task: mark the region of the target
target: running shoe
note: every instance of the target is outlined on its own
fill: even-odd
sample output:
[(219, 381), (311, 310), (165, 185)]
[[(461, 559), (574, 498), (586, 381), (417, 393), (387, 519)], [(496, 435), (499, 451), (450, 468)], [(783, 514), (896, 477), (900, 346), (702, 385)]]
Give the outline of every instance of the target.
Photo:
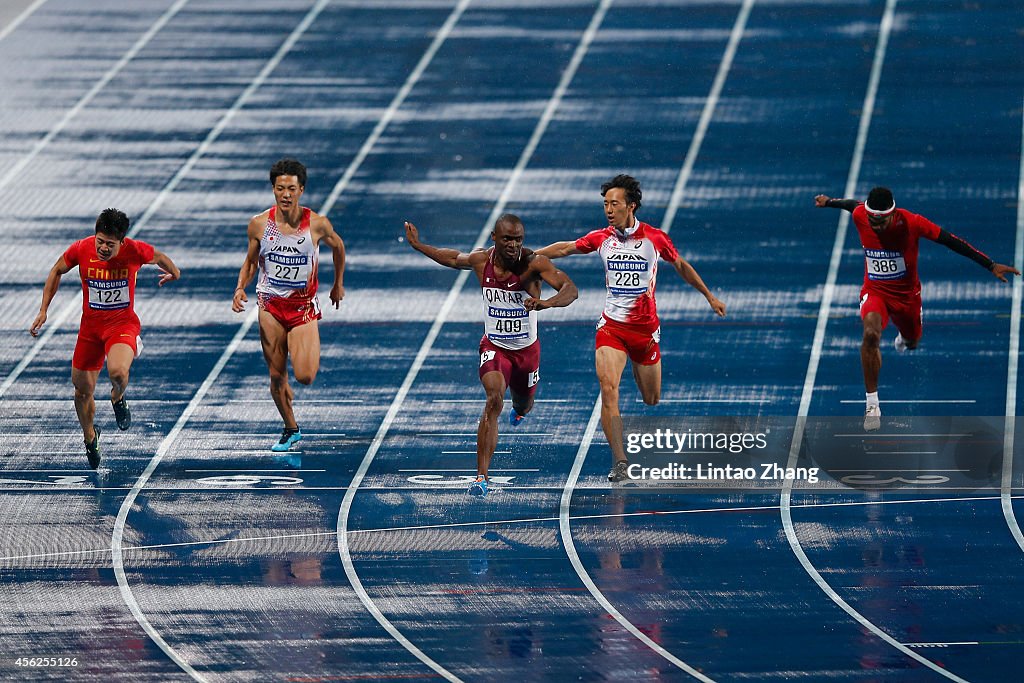
[(285, 428), (282, 432), (279, 442), (273, 445), (270, 449), (274, 452), (284, 452), (289, 450), (291, 446), (298, 442), (302, 439), (302, 434), (299, 428), (291, 429)]
[(875, 431), (880, 429), (880, 421), (881, 413), (879, 405), (868, 405), (865, 414), (863, 425), (864, 431)]
[(629, 461), (625, 460), (615, 462), (608, 475), (608, 480), (611, 482), (618, 482), (632, 478), (628, 474)]
[(525, 419), (526, 415), (519, 415), (513, 406), (510, 412), (509, 417), (509, 421), (510, 425), (514, 427), (518, 427)]
[(101, 432), (100, 428), (94, 426), (94, 438), (92, 441), (85, 444), (86, 454), (90, 468), (94, 470), (98, 468), (101, 458), (98, 446)]
[(125, 397), (123, 396), (119, 401), (112, 403), (113, 408), (117, 425), (120, 430), (125, 431), (130, 428), (132, 421), (130, 409)]
[(484, 475), (478, 475), (475, 480), (470, 486), (468, 490), (469, 495), (482, 498), (486, 496), (488, 491), (488, 481)]
[(907, 344), (901, 334), (898, 334), (894, 341), (894, 346), (897, 352), (903, 353), (908, 350)]

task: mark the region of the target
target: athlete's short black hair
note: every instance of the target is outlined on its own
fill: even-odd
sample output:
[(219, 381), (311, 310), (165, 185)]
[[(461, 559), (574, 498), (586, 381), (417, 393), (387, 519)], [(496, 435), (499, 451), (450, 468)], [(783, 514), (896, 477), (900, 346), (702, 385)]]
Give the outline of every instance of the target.
[(507, 213), (500, 216), (496, 221), (494, 227), (495, 233), (501, 225), (508, 225), (513, 227), (517, 225), (525, 229), (522, 220), (516, 215), (509, 213)]
[(867, 198), (866, 207), (875, 212), (884, 212), (894, 205), (894, 196), (889, 188), (879, 186), (872, 189)]
[(293, 158), (282, 158), (273, 164), (269, 173), (271, 185), (275, 185), (277, 177), (284, 175), (293, 175), (297, 177), (300, 187), (304, 187), (307, 179), (307, 169), (302, 163)]
[(603, 198), (606, 195), (607, 191), (613, 188), (622, 188), (625, 192), (627, 203), (633, 203), (636, 205), (634, 211), (638, 211), (641, 205), (642, 192), (640, 188), (640, 183), (634, 177), (624, 174), (620, 174), (601, 185), (601, 194)]
[(130, 220), (124, 212), (114, 208), (108, 208), (100, 213), (96, 221), (95, 232), (100, 233), (114, 237), (119, 240), (123, 240), (129, 231), (130, 224)]

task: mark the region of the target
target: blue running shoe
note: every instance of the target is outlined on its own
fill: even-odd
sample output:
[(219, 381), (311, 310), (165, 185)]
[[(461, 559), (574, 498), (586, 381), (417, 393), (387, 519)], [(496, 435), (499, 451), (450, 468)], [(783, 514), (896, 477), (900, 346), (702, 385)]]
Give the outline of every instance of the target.
[(300, 441), (302, 438), (301, 430), (297, 428), (293, 429), (285, 428), (282, 432), (279, 442), (273, 445), (270, 449), (274, 452), (284, 452), (289, 450), (291, 446)]
[(514, 427), (518, 427), (525, 419), (526, 415), (519, 415), (513, 406), (510, 412), (509, 417), (509, 421), (510, 425)]
[(486, 496), (488, 491), (488, 481), (484, 475), (478, 475), (475, 480), (470, 486), (468, 490), (469, 495), (482, 498)]

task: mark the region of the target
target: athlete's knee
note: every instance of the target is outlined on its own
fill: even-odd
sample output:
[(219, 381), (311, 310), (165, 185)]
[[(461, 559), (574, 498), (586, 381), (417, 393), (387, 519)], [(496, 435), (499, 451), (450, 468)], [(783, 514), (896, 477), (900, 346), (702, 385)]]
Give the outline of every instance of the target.
[(863, 337), (863, 346), (867, 348), (875, 348), (879, 347), (881, 339), (881, 331), (873, 327), (865, 327)]
[(288, 383), (288, 378), (286, 373), (271, 371), (270, 376), (270, 388), (271, 392), (279, 392), (287, 389)]
[(75, 385), (74, 389), (75, 389), (74, 393), (75, 399), (79, 401), (91, 399), (93, 397), (94, 391), (93, 387), (89, 386), (83, 386)]
[(127, 385), (129, 378), (129, 368), (108, 368), (108, 372), (109, 378), (112, 384), (121, 387), (123, 387)]
[(496, 392), (491, 392), (487, 394), (484, 411), (486, 417), (495, 417), (502, 412), (504, 405), (504, 400), (502, 395)]
[(297, 382), (304, 385), (311, 385), (315, 379), (317, 373), (317, 369), (307, 370), (302, 370), (296, 369), (294, 372), (295, 378)]

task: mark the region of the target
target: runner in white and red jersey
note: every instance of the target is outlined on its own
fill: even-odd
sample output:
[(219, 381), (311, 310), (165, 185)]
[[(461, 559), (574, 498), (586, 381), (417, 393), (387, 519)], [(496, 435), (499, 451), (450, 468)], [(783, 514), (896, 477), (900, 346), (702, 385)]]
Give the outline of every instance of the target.
[(595, 361), (602, 399), (602, 427), (611, 449), (614, 463), (607, 479), (614, 482), (628, 478), (628, 463), (622, 443), (622, 425), (619, 407), (619, 385), (627, 360), (631, 360), (634, 378), (646, 405), (657, 405), (661, 390), (660, 324), (657, 314), (655, 295), (656, 279), (659, 257), (670, 263), (686, 282), (703, 294), (717, 315), (724, 316), (727, 308), (708, 289), (694, 268), (680, 256), (666, 233), (638, 220), (635, 214), (641, 204), (642, 194), (639, 182), (627, 175), (619, 175), (602, 185), (601, 190), (608, 227), (591, 232), (576, 240), (555, 243), (536, 251), (551, 258), (598, 251), (604, 261), (607, 295), (603, 314), (597, 325)]
[(923, 237), (941, 244), (981, 265), (1001, 281), (1006, 282), (1006, 274), (1020, 274), (1015, 268), (997, 263), (962, 239), (943, 229), (923, 216), (896, 207), (891, 189), (876, 186), (869, 194), (866, 202), (849, 199), (834, 199), (824, 195), (815, 196), (815, 206), (845, 209), (850, 212), (864, 251), (865, 265), (860, 307), (863, 329), (861, 356), (866, 395), (864, 429), (869, 432), (879, 429), (881, 424), (878, 394), (878, 380), (881, 364), (880, 340), (882, 332), (891, 319), (898, 332), (893, 344), (898, 352), (916, 349), (922, 334), (922, 311), (921, 286), (917, 268), (919, 239)]
[(319, 369), (320, 341), (317, 321), (322, 317), (317, 297), (318, 277), (318, 250), (321, 242), (331, 247), (334, 267), (334, 282), (330, 292), (331, 301), (337, 309), (345, 294), (343, 283), (345, 256), (344, 244), (328, 219), (299, 204), (307, 178), (306, 167), (296, 160), (287, 158), (274, 163), (270, 171), (270, 179), (276, 201), (275, 206), (253, 217), (248, 225), (248, 250), (239, 274), (231, 307), (236, 312), (242, 312), (248, 299), (244, 290), (255, 274), (259, 274), (256, 288), (261, 341), (271, 380), (270, 391), (285, 425), (281, 437), (270, 449), (276, 452), (286, 451), (303, 437), (293, 412), (293, 393), (289, 385), (287, 363), (290, 356), (296, 381), (307, 386), (312, 383)]
[(47, 318), (48, 307), (57, 291), (62, 276), (75, 267), (79, 267), (83, 296), (83, 306), (79, 333), (72, 360), (72, 382), (75, 388), (75, 406), (85, 442), (87, 459), (92, 469), (96, 469), (100, 461), (99, 440), (101, 429), (94, 425), (95, 410), (94, 393), (99, 373), (105, 361), (111, 385), (111, 401), (119, 430), (128, 430), (131, 424), (131, 413), (125, 395), (132, 363), (142, 350), (140, 319), (134, 310), (136, 275), (144, 264), (156, 264), (161, 272), (158, 285), (178, 279), (181, 273), (170, 258), (147, 243), (126, 237), (131, 222), (122, 211), (110, 208), (101, 212), (96, 221), (95, 236), (77, 241), (70, 246), (52, 267), (45, 283), (40, 311), (30, 327), (30, 335), (37, 336)]
[[(477, 477), (468, 490), (471, 495), (483, 497), (487, 494), (489, 464), (497, 444), (499, 417), (502, 411), (506, 389), (510, 391), (513, 405), (509, 418), (511, 426), (518, 426), (532, 408), (539, 377), (540, 345), (537, 334), (536, 311), (567, 306), (578, 297), (577, 289), (567, 275), (555, 268), (549, 259), (523, 247), (524, 227), (518, 216), (506, 214), (497, 219), (491, 236), (495, 247), (462, 253), (454, 249), (437, 248), (420, 242), (418, 229), (411, 223), (405, 222), (406, 238), (410, 246), (440, 264), (452, 268), (474, 270), (480, 283), (484, 322), (484, 335), (480, 343), (479, 377), (487, 396), (477, 435)], [(541, 279), (556, 290), (556, 295), (541, 300)]]

